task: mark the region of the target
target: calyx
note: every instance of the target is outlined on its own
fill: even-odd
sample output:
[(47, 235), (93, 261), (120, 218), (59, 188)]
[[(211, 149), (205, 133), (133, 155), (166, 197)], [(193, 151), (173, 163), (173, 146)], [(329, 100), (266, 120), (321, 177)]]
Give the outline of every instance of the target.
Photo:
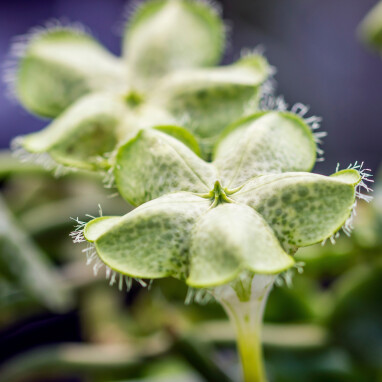
[(220, 180), (216, 180), (214, 184), (214, 188), (208, 193), (202, 194), (198, 194), (198, 196), (209, 199), (212, 199), (213, 201), (210, 208), (216, 207), (218, 204), (225, 203), (235, 203), (235, 201), (229, 197), (231, 195), (239, 191), (242, 187), (238, 187), (234, 189), (229, 189), (225, 187), (222, 185)]

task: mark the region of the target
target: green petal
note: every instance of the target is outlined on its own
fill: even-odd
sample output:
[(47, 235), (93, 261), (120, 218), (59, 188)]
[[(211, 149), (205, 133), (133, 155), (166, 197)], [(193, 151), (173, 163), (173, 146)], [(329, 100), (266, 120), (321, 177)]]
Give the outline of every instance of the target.
[(369, 45), (374, 48), (380, 51), (382, 48), (382, 0), (376, 4), (366, 16), (359, 27), (359, 34), (362, 40)]
[(353, 169), (347, 169), (336, 172), (330, 176), (348, 184), (356, 186), (362, 179), (361, 175), (360, 174), (357, 170)]
[(164, 78), (152, 96), (152, 102), (159, 104), (177, 117), (188, 129), (201, 138), (214, 138), (227, 126), (246, 114), (251, 113), (256, 109), (260, 86), (268, 76), (270, 72), (270, 68), (263, 56), (258, 55), (244, 58), (232, 65), (208, 69), (199, 69), (177, 72)]
[(195, 287), (204, 287), (223, 284), (233, 280), (244, 269), (259, 273), (271, 274), (280, 272), (290, 267), (294, 264), (293, 258), (285, 253), (270, 227), (259, 214), (247, 206), (234, 204), (220, 204), (201, 217), (193, 229), (190, 253), (190, 272), (186, 283)]
[[(212, 165), (205, 162), (181, 142), (170, 136), (157, 130), (150, 129), (140, 131), (137, 136), (128, 142), (119, 149), (116, 159), (115, 174), (116, 184), (121, 195), (133, 205), (138, 205), (168, 193), (179, 191), (186, 191), (200, 193), (207, 193), (211, 190), (216, 179), (216, 172)], [(178, 133), (182, 129), (178, 128)]]
[(92, 242), (96, 241), (100, 237), (115, 225), (123, 218), (119, 216), (101, 216), (103, 217), (96, 218), (87, 223), (84, 229), (84, 236), (87, 241)]
[(341, 176), (328, 177), (316, 174), (304, 173), (286, 173), (278, 175), (265, 175), (248, 182), (241, 190), (230, 196), (236, 201), (247, 204), (261, 214), (275, 232), (279, 240), (286, 245), (301, 247), (313, 244), (329, 238), (341, 228), (350, 215), (355, 202), (354, 170), (345, 170), (350, 172), (348, 177), (344, 172)]
[(196, 154), (200, 157), (201, 153), (200, 148), (198, 142), (194, 136), (193, 134), (192, 134), (187, 130), (181, 127), (168, 125), (164, 125), (166, 126), (155, 126), (154, 128), (175, 138), (181, 142), (194, 152)]
[(179, 69), (214, 65), (220, 61), (224, 46), (224, 27), (222, 21), (214, 9), (201, 1), (179, 0), (154, 0), (147, 2), (138, 8), (126, 28), (124, 44), (124, 55), (128, 63), (130, 79), (134, 87), (143, 88), (150, 88), (155, 80), (172, 71)]
[[(125, 142), (135, 137), (139, 130), (153, 128), (160, 130), (162, 130), (168, 134), (176, 137), (177, 131), (176, 132), (177, 127), (175, 126), (176, 122), (175, 118), (166, 111), (161, 108), (149, 103), (144, 103), (137, 107), (129, 107), (128, 112), (125, 116), (124, 121), (124, 125), (121, 130), (120, 141)], [(187, 145), (195, 145), (195, 139), (190, 133), (186, 138), (183, 134), (178, 133), (179, 137), (183, 135), (183, 139), (179, 139)]]
[(85, 169), (94, 170), (108, 166), (107, 162), (103, 156), (114, 149), (119, 139), (120, 129), (126, 109), (122, 98), (108, 94), (91, 94), (78, 101), (42, 131), (25, 136), (21, 138), (21, 144), (24, 149), (32, 153), (48, 153), (56, 162), (66, 166)]
[(316, 147), (311, 129), (301, 118), (294, 114), (287, 112), (269, 111), (271, 112), (260, 112), (241, 120), (228, 128), (216, 146), (214, 163), (219, 170), (224, 186), (231, 188), (241, 185), (255, 176), (266, 173), (277, 173), (289, 171), (310, 171), (314, 165), (316, 158)]
[(26, 49), (25, 54), (20, 61), (16, 81), (16, 93), (24, 107), (36, 114), (48, 117), (55, 117), (81, 96), (92, 91), (116, 88), (120, 87), (124, 77), (123, 68), (119, 60), (107, 51), (90, 36), (78, 30), (60, 27), (50, 30), (46, 30), (31, 37)]
[(89, 223), (85, 230), (89, 225), (90, 238), (94, 239), (97, 252), (102, 261), (111, 268), (120, 273), (139, 278), (157, 278), (171, 276), (182, 278), (187, 270), (190, 232), (196, 219), (209, 208), (210, 201), (188, 193), (175, 193), (157, 199), (144, 204), (126, 215), (113, 221), (109, 219), (101, 218)]

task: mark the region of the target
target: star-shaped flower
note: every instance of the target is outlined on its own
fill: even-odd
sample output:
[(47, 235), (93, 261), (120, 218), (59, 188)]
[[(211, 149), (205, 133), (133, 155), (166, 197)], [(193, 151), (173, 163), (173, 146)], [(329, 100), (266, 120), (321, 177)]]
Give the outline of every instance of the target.
[(213, 68), (221, 59), (225, 42), (224, 24), (215, 8), (200, 0), (153, 0), (142, 4), (132, 14), (125, 30), (123, 41), (123, 54), (121, 58), (114, 56), (82, 29), (75, 25), (65, 27), (57, 23), (50, 24), (48, 28), (34, 31), (23, 41), (15, 43), (13, 50), (19, 58), (13, 75), (15, 95), (27, 109), (38, 115), (55, 119), (45, 130), (16, 139), (16, 145), (31, 153), (47, 153), (55, 162), (68, 167), (95, 170), (109, 168), (108, 156), (122, 143), (129, 139), (140, 129), (162, 124), (181, 124), (194, 133), (202, 145), (203, 153), (208, 154), (212, 143), (224, 127), (256, 109), (260, 94), (260, 87), (272, 71), (266, 60), (259, 54), (254, 53), (243, 57), (234, 64)]
[(100, 260), (110, 269), (131, 277), (153, 279), (170, 276), (182, 279), (191, 287), (209, 287), (228, 283), (245, 270), (255, 273), (272, 274), (281, 272), (294, 265), (293, 255), (297, 248), (322, 241), (336, 233), (350, 217), (363, 176), (355, 169), (347, 169), (328, 176), (309, 173), (316, 161), (316, 146), (312, 131), (302, 118), (290, 112), (269, 111), (259, 112), (232, 125), (224, 132), (215, 147), (213, 163), (206, 163), (182, 142), (156, 129), (144, 130), (120, 148), (116, 157), (115, 178), (120, 194), (131, 203), (140, 207), (121, 217), (99, 217), (87, 223), (83, 231), (84, 238), (93, 244)]

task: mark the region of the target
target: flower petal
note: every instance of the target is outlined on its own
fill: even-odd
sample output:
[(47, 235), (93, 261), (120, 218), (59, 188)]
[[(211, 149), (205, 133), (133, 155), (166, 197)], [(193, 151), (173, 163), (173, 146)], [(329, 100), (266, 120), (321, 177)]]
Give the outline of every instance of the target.
[(316, 157), (316, 147), (313, 135), (308, 125), (297, 115), (287, 112), (269, 111), (271, 112), (260, 112), (239, 121), (228, 128), (223, 134), (215, 149), (215, 159), (214, 163), (218, 169), (222, 180), (225, 187), (232, 188), (239, 186), (255, 176), (266, 173), (278, 173), (288, 171), (310, 171), (314, 165)]
[(88, 96), (80, 99), (42, 131), (25, 136), (18, 139), (24, 149), (32, 153), (47, 153), (58, 163), (76, 168), (80, 168), (92, 170), (104, 167), (105, 158), (101, 157), (114, 149), (118, 141), (118, 129), (120, 128), (126, 108), (124, 104), (123, 99), (106, 93), (89, 94)]
[(196, 139), (193, 134), (192, 134), (187, 130), (181, 127), (173, 125), (165, 125), (163, 126), (155, 126), (154, 128), (157, 130), (167, 134), (175, 138), (184, 144), (196, 154), (199, 156), (201, 155), (200, 147)]
[(87, 223), (84, 229), (84, 236), (87, 241), (92, 242), (96, 241), (100, 237), (120, 221), (124, 217), (116, 216), (101, 216), (103, 217), (96, 218), (92, 220)]
[(124, 77), (123, 67), (120, 61), (105, 49), (90, 36), (81, 31), (63, 27), (57, 27), (34, 34), (30, 37), (23, 56), (20, 60), (16, 80), (16, 93), (24, 107), (36, 114), (48, 117), (55, 117), (81, 96), (89, 92), (119, 87)]
[(215, 65), (220, 61), (224, 46), (224, 26), (218, 14), (207, 4), (199, 1), (181, 0), (176, 1), (166, 0), (153, 0), (142, 4), (133, 15), (126, 28), (124, 43), (124, 55), (127, 61), (130, 75), (130, 82), (139, 89), (151, 88), (154, 81), (171, 71), (186, 68)]
[(276, 175), (267, 175), (258, 177), (249, 182), (239, 191), (230, 197), (236, 201), (247, 204), (261, 214), (274, 231), (279, 240), (285, 245), (298, 247), (310, 245), (326, 239), (336, 233), (343, 225), (350, 215), (355, 202), (355, 180), (361, 181), (357, 170), (344, 170), (341, 175), (327, 177), (322, 175), (307, 173), (287, 173)]
[(185, 192), (168, 195), (146, 203), (119, 219), (114, 217), (110, 219), (100, 218), (90, 222), (85, 229), (85, 238), (94, 242), (98, 254), (101, 260), (112, 269), (120, 273), (139, 278), (159, 278), (169, 276), (183, 278), (187, 270), (190, 234), (193, 225), (197, 218), (209, 208), (210, 201)]
[(230, 204), (225, 203), (213, 208), (200, 218), (193, 229), (190, 253), (190, 268), (187, 283), (195, 287), (204, 287), (223, 284), (233, 280), (241, 271), (246, 269), (258, 273), (278, 273), (290, 267), (294, 264), (293, 258), (285, 253), (272, 230), (261, 216), (252, 209), (244, 205)]
[(270, 74), (270, 67), (264, 58), (258, 54), (250, 57), (246, 57), (231, 65), (208, 69), (198, 69), (178, 72), (167, 76), (163, 79), (152, 95), (151, 101), (158, 104), (175, 115), (187, 128), (200, 138), (214, 138), (228, 125), (232, 123), (247, 113), (256, 110), (260, 86)]
[[(213, 166), (205, 162), (180, 141), (160, 131), (153, 129), (139, 131), (137, 136), (122, 146), (119, 150), (116, 158), (115, 175), (117, 187), (122, 196), (133, 205), (138, 205), (168, 193), (179, 191), (186, 191), (200, 193), (207, 193), (213, 189), (214, 182), (217, 178), (216, 172)], [(177, 128), (178, 136), (183, 129)]]

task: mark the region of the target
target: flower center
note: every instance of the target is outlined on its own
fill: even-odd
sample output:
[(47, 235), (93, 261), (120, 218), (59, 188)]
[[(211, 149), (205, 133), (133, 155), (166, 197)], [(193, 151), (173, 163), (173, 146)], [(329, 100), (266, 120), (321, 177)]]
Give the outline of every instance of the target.
[(228, 193), (226, 189), (222, 186), (219, 180), (217, 180), (216, 182), (215, 180), (214, 188), (212, 191), (214, 200), (214, 204), (224, 203), (225, 202), (230, 203), (234, 201), (228, 197), (227, 194)]
[(125, 96), (125, 100), (128, 105), (133, 108), (138, 106), (143, 103), (144, 99), (142, 95), (139, 93), (133, 90), (132, 90)]
[(235, 189), (229, 190), (226, 188), (224, 188), (219, 180), (215, 180), (214, 187), (209, 193), (205, 194), (199, 194), (199, 196), (204, 198), (211, 199), (212, 201), (210, 208), (216, 207), (218, 204), (223, 203), (235, 203), (235, 201), (229, 197), (231, 195), (235, 193), (241, 189), (241, 187)]

